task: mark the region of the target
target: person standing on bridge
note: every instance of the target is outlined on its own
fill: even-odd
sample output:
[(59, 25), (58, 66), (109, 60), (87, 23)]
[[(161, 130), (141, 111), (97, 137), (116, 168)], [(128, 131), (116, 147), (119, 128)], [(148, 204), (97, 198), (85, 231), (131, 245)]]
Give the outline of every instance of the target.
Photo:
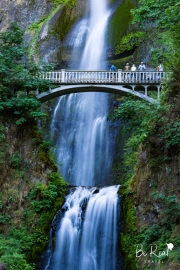
[(116, 67), (112, 64), (110, 68), (111, 71), (116, 71)]
[(136, 67), (134, 63), (131, 68), (131, 71), (136, 71)]
[[(112, 64), (110, 68), (110, 71), (116, 71), (116, 67)], [(110, 77), (114, 79), (115, 81), (116, 79), (116, 73), (113, 74), (112, 72)]]
[(145, 70), (146, 68), (145, 64), (142, 62), (140, 63), (142, 64), (140, 64), (138, 69), (141, 71)]
[(135, 75), (136, 67), (134, 63), (131, 68), (131, 71), (134, 73), (131, 73), (131, 78), (134, 80), (136, 77), (136, 73)]
[(162, 72), (163, 71), (163, 67), (161, 63), (158, 67), (160, 69), (158, 70)]
[[(161, 72), (163, 72), (164, 68), (163, 70), (163, 67), (161, 63), (158, 67), (158, 71)], [(162, 73), (158, 73), (158, 80), (161, 80), (163, 76), (163, 74)]]
[[(144, 63), (142, 61), (138, 68), (141, 72), (142, 71), (146, 69), (146, 67)], [(141, 76), (140, 74), (141, 77), (141, 81), (143, 78), (143, 73), (141, 73)], [(144, 77), (144, 79), (145, 79), (145, 78)]]
[(129, 71), (130, 68), (129, 63), (126, 63), (125, 67), (125, 71)]

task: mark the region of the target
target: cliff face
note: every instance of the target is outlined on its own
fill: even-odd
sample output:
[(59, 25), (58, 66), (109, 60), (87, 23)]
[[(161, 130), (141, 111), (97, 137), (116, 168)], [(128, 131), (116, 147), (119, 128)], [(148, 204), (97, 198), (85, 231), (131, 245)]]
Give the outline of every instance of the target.
[(64, 197), (67, 192), (67, 185), (57, 172), (57, 167), (53, 160), (50, 150), (49, 143), (43, 140), (43, 136), (37, 125), (33, 120), (21, 125), (17, 125), (15, 116), (4, 112), (0, 117), (0, 206), (1, 210), (0, 219), (0, 241), (1, 245), (0, 260), (0, 268), (2, 261), (10, 270), (15, 264), (17, 269), (27, 269), (34, 270), (33, 263), (38, 261), (47, 246), (48, 240), (49, 227), (55, 214), (61, 207), (64, 201)]
[[(122, 234), (122, 247), (128, 262), (124, 264), (126, 270), (131, 264), (131, 269), (145, 269), (176, 270), (180, 269), (180, 236), (180, 216), (179, 214), (180, 206), (180, 132), (179, 111), (180, 111), (179, 87), (180, 75), (178, 66), (172, 79), (164, 89), (164, 97), (162, 102), (164, 111), (157, 115), (152, 124), (150, 134), (141, 147), (140, 155), (136, 158), (139, 160), (133, 177), (130, 183), (126, 183), (122, 190), (123, 202), (123, 209), (125, 222), (124, 231)], [(173, 247), (170, 251), (167, 244), (172, 244)], [(132, 264), (133, 260), (137, 263)], [(157, 250), (151, 253), (152, 250)]]
[[(68, 33), (73, 29), (77, 31), (74, 27), (81, 17), (88, 15), (89, 11), (89, 7), (87, 7), (87, 1), (83, 0), (12, 0), (14, 1), (5, 0), (0, 2), (0, 31), (5, 31), (7, 28), (10, 22), (14, 21), (18, 22), (19, 26), (25, 30), (25, 41), (30, 47), (29, 56), (36, 61), (42, 61), (55, 63), (56, 68), (65, 68), (69, 65), (69, 61), (72, 57), (72, 46), (67, 39)], [(120, 41), (122, 37), (126, 32), (131, 21), (130, 9), (136, 5), (136, 0), (128, 0), (124, 1), (121, 8), (122, 0), (108, 0), (109, 4), (112, 8), (112, 14), (109, 23), (109, 29), (106, 38), (108, 46), (107, 52), (103, 52), (112, 58), (114, 57), (114, 48)], [(79, 48), (79, 54), (76, 61), (79, 61), (79, 57), (81, 57), (81, 48)], [(77, 67), (76, 63), (71, 67)]]
[(4, 222), (5, 215), (8, 215), (17, 227), (21, 225), (24, 212), (28, 204), (27, 197), (29, 192), (34, 186), (39, 181), (46, 185), (48, 182), (48, 177), (50, 173), (57, 171), (57, 168), (50, 157), (47, 149), (43, 148), (43, 140), (35, 123), (28, 124), (20, 126), (16, 125), (12, 120), (11, 116), (7, 115), (7, 120), (1, 116), (1, 138), (0, 147), (1, 151), (0, 164), (0, 187), (2, 195), (1, 199), (2, 207), (2, 213), (0, 225), (1, 232), (5, 232), (9, 229)]
[(26, 35), (25, 40), (31, 48), (29, 53), (32, 58), (38, 61), (40, 59), (47, 62), (53, 62), (57, 63), (63, 61), (63, 56), (62, 52), (63, 42), (65, 37), (73, 24), (78, 18), (82, 16), (85, 11), (86, 5), (86, 1), (82, 0), (73, 1), (73, 0), (62, 1), (62, 0), (53, 1), (45, 0), (30, 0), (32, 1), (21, 0), (13, 1), (5, 0), (0, 3), (0, 31), (5, 31), (7, 28), (10, 22), (14, 21), (18, 22), (19, 26), (25, 30)]

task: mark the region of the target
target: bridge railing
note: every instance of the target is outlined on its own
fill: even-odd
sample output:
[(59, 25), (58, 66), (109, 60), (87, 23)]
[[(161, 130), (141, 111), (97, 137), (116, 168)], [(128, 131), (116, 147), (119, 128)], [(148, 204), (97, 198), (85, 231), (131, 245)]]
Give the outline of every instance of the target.
[(134, 72), (130, 71), (123, 71), (119, 69), (120, 70), (114, 71), (88, 71), (70, 70), (66, 70), (62, 69), (61, 71), (45, 72), (38, 75), (45, 80), (49, 80), (55, 83), (126, 83), (156, 83), (160, 83), (165, 79), (169, 78), (170, 74), (170, 72), (148, 71), (138, 71)]

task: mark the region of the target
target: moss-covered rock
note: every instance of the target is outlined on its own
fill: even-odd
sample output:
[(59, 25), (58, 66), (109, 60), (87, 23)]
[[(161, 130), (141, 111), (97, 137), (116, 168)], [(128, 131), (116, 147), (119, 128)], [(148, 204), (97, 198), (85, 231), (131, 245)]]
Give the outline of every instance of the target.
[[(165, 104), (169, 107), (158, 114), (154, 120), (150, 132), (141, 148), (141, 152), (139, 156), (139, 161), (131, 181), (126, 181), (122, 190), (122, 201), (124, 217), (124, 227), (121, 238), (121, 243), (125, 259), (125, 269), (131, 269), (131, 262), (136, 263), (138, 269), (178, 269), (180, 266), (180, 247), (179, 230), (180, 220), (179, 216), (180, 202), (179, 186), (180, 180), (180, 175), (179, 171), (180, 163), (179, 132), (179, 118), (176, 117), (179, 112), (179, 95), (177, 91), (179, 83), (178, 67), (176, 67), (172, 80), (166, 88), (164, 100)], [(128, 246), (128, 240), (130, 245), (138, 244), (143, 246), (144, 250), (149, 250), (151, 245), (156, 245), (158, 252), (167, 251), (167, 243), (172, 243), (174, 246), (173, 250), (163, 257), (151, 256), (148, 252), (146, 256), (132, 257), (135, 251)], [(147, 261), (155, 261), (150, 263)], [(176, 124), (176, 129), (173, 128)]]
[[(0, 260), (8, 266), (8, 269), (12, 269), (11, 267), (19, 257), (18, 269), (25, 269), (25, 265), (31, 264), (36, 261), (43, 252), (47, 245), (48, 239), (48, 235), (50, 224), (55, 214), (63, 204), (66, 192), (67, 185), (57, 171), (57, 167), (53, 159), (50, 149), (50, 143), (44, 141), (42, 131), (39, 130), (36, 123), (31, 121), (21, 125), (16, 125), (16, 116), (5, 114), (0, 116), (0, 150), (1, 154), (0, 159), (0, 205), (1, 209), (0, 220), (0, 230), (1, 234), (0, 241), (1, 245)], [(8, 250), (9, 243), (12, 243)], [(12, 253), (17, 255), (12, 256)]]
[(130, 0), (126, 0), (122, 2), (115, 11), (113, 15), (110, 20), (108, 29), (107, 34), (107, 43), (108, 47), (113, 48), (121, 42), (122, 37), (126, 34), (130, 24), (132, 20), (132, 16), (130, 12), (131, 9), (136, 7), (134, 1)]

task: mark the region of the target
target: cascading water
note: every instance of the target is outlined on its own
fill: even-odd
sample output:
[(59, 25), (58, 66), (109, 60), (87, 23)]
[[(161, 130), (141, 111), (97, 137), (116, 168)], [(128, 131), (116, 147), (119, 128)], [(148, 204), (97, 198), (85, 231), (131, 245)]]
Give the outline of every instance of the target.
[[(63, 207), (66, 210), (64, 216), (61, 220), (55, 231), (56, 239), (56, 245), (55, 252), (51, 253), (50, 257), (44, 269), (45, 270), (98, 270), (116, 270), (116, 250), (117, 230), (118, 198), (117, 194), (118, 188), (117, 186), (113, 186), (109, 187), (106, 187), (99, 190), (96, 188), (90, 188), (80, 187), (66, 197), (66, 201)], [(85, 216), (83, 215), (85, 210)]]
[[(56, 243), (55, 250), (50, 252), (44, 270), (116, 270), (116, 248), (117, 234), (118, 192), (119, 186), (106, 187), (99, 189), (94, 187), (90, 188), (86, 188), (81, 186), (104, 186), (109, 176), (112, 163), (112, 155), (110, 147), (109, 126), (107, 121), (108, 107), (108, 94), (102, 93), (84, 93), (80, 94), (74, 94), (60, 98), (54, 111), (51, 127), (51, 136), (57, 143), (56, 154), (58, 162), (61, 163), (59, 169), (65, 180), (73, 185), (82, 187), (77, 188), (66, 197), (66, 201), (63, 207), (66, 211), (54, 231), (56, 238)], [(105, 0), (90, 0), (90, 11), (88, 32), (86, 22), (84, 32), (80, 27), (80, 35), (82, 40), (86, 39), (82, 60), (79, 69), (88, 70), (98, 70), (102, 66), (105, 31), (110, 13), (107, 8), (107, 4)], [(79, 42), (74, 42), (75, 46)]]
[[(52, 132), (52, 137), (56, 135), (56, 130), (61, 130), (57, 143), (57, 160), (62, 164), (60, 170), (65, 180), (71, 184), (78, 186), (83, 185), (85, 186), (104, 185), (107, 177), (111, 168), (112, 158), (110, 154), (109, 135), (109, 129), (106, 117), (108, 110), (108, 94), (96, 93), (81, 93), (83, 94), (78, 94), (66, 96), (60, 98), (54, 112), (51, 128)], [(79, 67), (82, 70), (98, 70), (102, 64), (104, 42), (104, 38), (108, 17), (110, 13), (107, 9), (106, 5), (106, 1), (102, 0), (95, 1), (91, 0), (90, 3), (91, 10), (88, 33), (81, 63)], [(59, 122), (59, 116), (63, 116), (62, 123)], [(80, 30), (82, 40), (83, 32), (81, 27)], [(87, 32), (86, 27), (84, 29), (84, 35)], [(76, 38), (74, 44), (77, 44)], [(56, 129), (60, 125), (60, 127)]]
[(105, 32), (108, 20), (109, 14), (110, 16), (110, 11), (108, 10), (106, 4), (107, 6), (106, 0), (91, 0), (90, 3), (90, 10), (91, 10), (89, 26), (89, 33), (84, 50), (81, 61), (80, 68), (82, 70), (96, 70), (100, 69), (102, 60), (104, 60), (103, 53)]

